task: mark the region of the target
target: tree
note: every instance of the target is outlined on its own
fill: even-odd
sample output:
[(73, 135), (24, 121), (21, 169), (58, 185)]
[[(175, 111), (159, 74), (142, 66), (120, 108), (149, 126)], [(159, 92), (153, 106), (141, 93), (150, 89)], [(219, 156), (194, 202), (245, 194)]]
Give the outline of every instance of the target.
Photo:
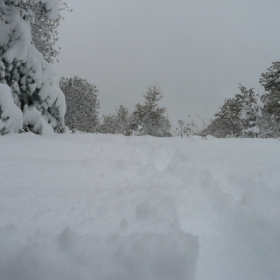
[(132, 117), (131, 116), (128, 109), (121, 105), (120, 105), (118, 109), (116, 109), (116, 113), (104, 116), (102, 116), (102, 120), (98, 130), (100, 133), (111, 134), (122, 134), (126, 136), (130, 136), (132, 132), (131, 128), (130, 126)]
[(273, 116), (277, 122), (280, 122), (280, 63), (279, 61), (277, 62), (273, 62), (271, 67), (267, 68), (267, 72), (261, 74), (260, 82), (264, 87), (265, 91), (266, 91), (264, 95), (261, 97), (264, 104), (264, 114), (267, 114)]
[(87, 80), (75, 76), (72, 78), (61, 78), (59, 85), (61, 89), (65, 95), (67, 107), (65, 118), (66, 125), (73, 130), (78, 130), (92, 133), (98, 131), (99, 119), (99, 110), (100, 104), (98, 98), (98, 91), (95, 85), (88, 83)]
[(134, 112), (133, 111), (132, 122), (131, 127), (136, 135), (148, 135), (160, 137), (167, 136), (171, 136), (170, 131), (171, 127), (170, 123), (166, 114), (166, 108), (160, 108), (158, 102), (163, 98), (163, 94), (157, 86), (149, 87), (144, 97), (146, 102), (142, 105), (140, 103), (136, 104), (136, 108)]
[(116, 115), (111, 115), (111, 114), (109, 115), (103, 115), (102, 118), (101, 123), (99, 127), (98, 132), (106, 134), (116, 134), (117, 132), (117, 128), (116, 130), (117, 124), (117, 120)]
[(258, 137), (260, 130), (259, 126), (259, 122), (262, 117), (262, 107), (263, 107), (261, 102), (259, 96), (254, 93), (254, 89), (248, 89), (245, 87), (240, 85), (239, 89), (240, 89), (241, 93), (242, 103), (242, 108), (240, 113), (240, 117), (242, 124), (243, 128), (242, 133), (248, 136), (253, 137)]
[(240, 136), (243, 132), (249, 136), (253, 136), (257, 134), (259, 129), (258, 124), (258, 119), (262, 116), (261, 109), (262, 106), (259, 97), (255, 95), (253, 88), (249, 89), (239, 84), (240, 93), (235, 94), (234, 98), (227, 98), (224, 103), (219, 109), (219, 111), (215, 114), (215, 118), (212, 122), (207, 128), (210, 133), (217, 137), (225, 137), (231, 135)]
[(121, 105), (120, 105), (118, 109), (116, 111), (116, 133), (118, 134), (122, 134), (127, 136), (131, 135), (132, 132), (130, 126), (131, 120), (131, 116), (128, 109)]
[(26, 10), (28, 9), (32, 11), (31, 29), (32, 39), (34, 45), (37, 50), (42, 53), (44, 58), (48, 63), (52, 63), (55, 59), (58, 61), (57, 57), (59, 53), (59, 48), (56, 44), (58, 40), (58, 28), (62, 19), (64, 19), (63, 12), (67, 11), (69, 12), (71, 11), (66, 3), (62, 0), (58, 0), (58, 15), (55, 19), (51, 20), (46, 16), (47, 11), (45, 7), (40, 2), (32, 0), (21, 0), (20, 6)]
[[(64, 130), (64, 115), (66, 110), (65, 97), (59, 88), (55, 73), (43, 56), (34, 46), (32, 42), (31, 31), (30, 25), (34, 19), (33, 14), (30, 7), (26, 6), (24, 1), (16, 0), (0, 0), (0, 28), (1, 32), (0, 41), (0, 82), (7, 85), (12, 89), (10, 93), (13, 101), (20, 109), (23, 116), (21, 126), (27, 126), (32, 131), (39, 133), (58, 131)], [(42, 14), (50, 20), (55, 20), (58, 15), (58, 6), (56, 0), (34, 0), (34, 3), (40, 3)], [(0, 118), (4, 126), (1, 130), (1, 134), (18, 131), (20, 128), (14, 130), (10, 130), (11, 120), (15, 120), (15, 116), (4, 117), (3, 113), (10, 102), (1, 102), (0, 107), (2, 114)], [(2, 96), (7, 96), (7, 89), (1, 86)], [(37, 129), (34, 129), (35, 120), (41, 119), (36, 124)], [(20, 127), (15, 122), (13, 127)], [(15, 110), (11, 110), (14, 112), (18, 115)], [(37, 126), (41, 126), (39, 130)]]
[(216, 119), (220, 119), (220, 123), (222, 124), (223, 130), (226, 135), (233, 135), (240, 134), (241, 130), (242, 130), (240, 118), (240, 115), (242, 107), (242, 99), (240, 94), (236, 94), (233, 98), (227, 98), (224, 103), (219, 109), (219, 110), (215, 115)]

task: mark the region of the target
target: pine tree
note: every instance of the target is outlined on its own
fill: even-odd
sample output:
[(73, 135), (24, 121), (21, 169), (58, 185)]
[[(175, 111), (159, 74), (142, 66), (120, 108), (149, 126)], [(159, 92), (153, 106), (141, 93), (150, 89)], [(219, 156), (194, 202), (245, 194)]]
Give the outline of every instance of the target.
[[(5, 125), (1, 130), (2, 135), (11, 132), (15, 132), (20, 129), (19, 123), (21, 118), (21, 125), (28, 126), (30, 130), (38, 133), (46, 131), (63, 131), (65, 127), (64, 124), (64, 115), (66, 110), (65, 97), (59, 88), (55, 73), (43, 56), (33, 45), (30, 26), (34, 21), (34, 14), (24, 1), (18, 0), (0, 0), (0, 28), (1, 32), (0, 41), (0, 83), (7, 85), (10, 87), (10, 94), (4, 85), (0, 88), (2, 99), (0, 106), (0, 112), (2, 112), (0, 118), (2, 122), (1, 126)], [(55, 20), (58, 15), (58, 6), (56, 0), (34, 0), (34, 3), (40, 3), (42, 15), (49, 20)], [(20, 117), (17, 109), (10, 109), (9, 117), (5, 117), (3, 112), (8, 110), (4, 107), (9, 105), (10, 95), (16, 107), (20, 109), (22, 116)], [(38, 118), (41, 120), (36, 124), (46, 128), (33, 129)], [(11, 125), (11, 120), (14, 120), (14, 126), (18, 129), (10, 129)], [(28, 111), (28, 117), (24, 117)]]
[(121, 105), (120, 105), (118, 109), (116, 111), (116, 133), (118, 134), (122, 134), (127, 136), (131, 135), (132, 132), (130, 128), (131, 117), (128, 109)]
[(38, 51), (42, 53), (44, 58), (48, 63), (53, 63), (55, 59), (58, 63), (57, 55), (58, 56), (60, 48), (57, 46), (58, 36), (58, 28), (61, 22), (64, 18), (63, 16), (63, 12), (69, 12), (71, 11), (66, 3), (61, 0), (58, 0), (58, 5), (59, 11), (58, 15), (54, 20), (50, 20), (49, 18), (45, 16), (46, 11), (42, 4), (33, 0), (22, 0), (22, 6), (26, 9), (30, 9), (34, 14), (34, 18), (31, 22), (31, 29), (32, 39), (33, 43)]
[(103, 115), (102, 118), (101, 123), (98, 129), (98, 132), (106, 134), (116, 134), (117, 132), (117, 119), (116, 115)]
[(240, 115), (240, 117), (242, 124), (243, 128), (242, 133), (248, 136), (253, 137), (258, 137), (260, 130), (259, 124), (262, 117), (262, 107), (263, 107), (259, 96), (254, 93), (254, 89), (248, 89), (245, 87), (240, 85), (239, 88), (241, 92), (242, 102), (242, 107)]
[(236, 94), (233, 98), (227, 98), (224, 103), (219, 109), (219, 110), (215, 115), (216, 118), (219, 119), (221, 124), (223, 124), (222, 127), (225, 135), (223, 136), (230, 135), (237, 135), (241, 133), (242, 127), (241, 121), (240, 119), (240, 115), (242, 108), (242, 98), (240, 94)]
[(140, 103), (136, 104), (136, 108), (133, 113), (132, 122), (132, 129), (136, 135), (148, 135), (160, 137), (167, 136), (171, 136), (170, 131), (171, 127), (170, 123), (166, 114), (166, 108), (160, 108), (158, 102), (163, 98), (163, 94), (157, 86), (149, 87), (144, 97), (146, 102), (142, 105)]
[(280, 122), (280, 63), (279, 61), (277, 62), (273, 62), (271, 67), (267, 68), (267, 72), (261, 74), (260, 82), (264, 87), (266, 91), (264, 95), (262, 95), (262, 100), (264, 104), (264, 114), (272, 115), (274, 119), (278, 122)]

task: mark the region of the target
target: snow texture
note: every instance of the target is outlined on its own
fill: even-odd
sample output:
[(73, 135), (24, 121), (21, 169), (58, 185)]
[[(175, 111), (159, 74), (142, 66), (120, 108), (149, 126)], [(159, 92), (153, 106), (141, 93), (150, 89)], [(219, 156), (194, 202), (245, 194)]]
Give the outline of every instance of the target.
[(39, 137), (32, 133), (25, 133), (0, 137), (0, 249), (0, 280), (97, 279), (145, 279), (250, 280), (280, 280), (280, 214), (279, 210), (280, 200), (280, 148), (278, 139), (210, 139), (206, 141), (194, 136), (195, 141), (190, 142), (185, 138), (126, 137), (121, 135), (69, 134)]

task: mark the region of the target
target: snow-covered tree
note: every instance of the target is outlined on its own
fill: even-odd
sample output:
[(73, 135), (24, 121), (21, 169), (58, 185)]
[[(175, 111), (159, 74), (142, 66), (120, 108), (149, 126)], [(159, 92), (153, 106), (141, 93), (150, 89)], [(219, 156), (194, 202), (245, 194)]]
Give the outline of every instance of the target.
[(128, 109), (121, 105), (120, 105), (118, 109), (116, 111), (116, 133), (118, 134), (122, 134), (127, 136), (131, 135), (132, 132), (130, 126), (132, 117), (131, 116)]
[(45, 7), (42, 7), (41, 3), (34, 2), (34, 0), (22, 0), (22, 5), (25, 9), (29, 8), (34, 14), (34, 19), (31, 23), (31, 29), (32, 39), (33, 43), (38, 51), (42, 53), (44, 58), (47, 62), (52, 63), (55, 59), (58, 61), (57, 57), (59, 53), (59, 49), (61, 49), (57, 46), (58, 36), (58, 28), (60, 24), (61, 20), (63, 20), (63, 12), (70, 11), (70, 10), (66, 3), (61, 0), (58, 0), (59, 11), (58, 15), (54, 20), (50, 20), (49, 18), (45, 16), (45, 11), (46, 13)]
[[(31, 131), (33, 131), (35, 120), (42, 119), (36, 125), (49, 126), (51, 130), (60, 131), (64, 130), (64, 116), (66, 109), (65, 98), (63, 93), (59, 88), (55, 72), (42, 55), (35, 47), (32, 40), (31, 29), (31, 25), (34, 21), (34, 14), (30, 8), (26, 6), (24, 1), (18, 0), (0, 0), (0, 82), (7, 85), (12, 88), (11, 94), (13, 102), (19, 107), (23, 115), (23, 122), (21, 125), (28, 126)], [(57, 0), (33, 0), (41, 6), (43, 15), (50, 20), (55, 20), (58, 15), (58, 4)], [(2, 102), (0, 105), (2, 113), (0, 119), (5, 122), (5, 117), (2, 112), (7, 110), (3, 107), (8, 103)], [(42, 126), (40, 129), (35, 128), (34, 132), (41, 133), (45, 131), (51, 131), (47, 128), (43, 130)], [(2, 128), (2, 131), (7, 131), (8, 122), (6, 122), (6, 128)], [(3, 90), (3, 85), (0, 90), (7, 92), (7, 88)], [(26, 120), (26, 114), (28, 111), (28, 117)], [(10, 116), (9, 120), (15, 119)], [(14, 127), (20, 127), (15, 124)], [(14, 129), (15, 132), (19, 129)]]
[(67, 110), (65, 116), (65, 120), (66, 124), (70, 129), (74, 130), (78, 130), (86, 132), (95, 132), (98, 130), (99, 120), (99, 108), (98, 91), (95, 85), (90, 84), (87, 80), (75, 76), (72, 78), (61, 78), (60, 83), (60, 89), (64, 92), (67, 106)]
[(279, 123), (280, 121), (280, 63), (279, 61), (277, 62), (273, 62), (271, 67), (267, 68), (267, 72), (261, 74), (260, 83), (263, 85), (266, 92), (262, 95), (262, 100), (264, 104), (264, 113), (269, 115), (273, 115), (273, 119), (274, 117)]
[(111, 115), (103, 115), (101, 119), (101, 123), (98, 129), (98, 132), (106, 134), (116, 134), (117, 132), (117, 120), (116, 115), (115, 115), (109, 114)]
[(114, 114), (107, 115), (102, 117), (101, 123), (98, 131), (101, 133), (116, 134), (122, 134), (126, 136), (127, 136), (131, 135), (132, 131), (130, 126), (132, 117), (129, 113), (128, 109), (121, 105), (120, 105), (118, 109), (116, 109), (116, 113)]
[(239, 90), (240, 88), (242, 100), (242, 108), (240, 113), (240, 117), (242, 124), (243, 128), (242, 133), (248, 136), (253, 137), (258, 137), (259, 133), (260, 133), (259, 122), (262, 117), (262, 110), (263, 106), (259, 96), (254, 93), (254, 89), (248, 89), (245, 87), (240, 85)]
[(171, 136), (170, 131), (171, 127), (170, 123), (166, 114), (166, 108), (160, 108), (158, 102), (163, 98), (163, 94), (157, 86), (153, 86), (149, 87), (145, 95), (144, 94), (145, 102), (142, 106), (140, 103), (136, 104), (136, 108), (133, 114), (132, 125), (132, 129), (136, 135), (148, 135), (160, 137)]
[(16, 105), (14, 102), (11, 90), (11, 88), (4, 84), (0, 84), (0, 135), (2, 135), (10, 133), (15, 133), (22, 129), (23, 123), (23, 118), (22, 111)]
[(227, 98), (224, 103), (219, 109), (219, 110), (215, 115), (216, 119), (220, 119), (220, 123), (223, 123), (223, 130), (226, 135), (239, 135), (242, 129), (240, 115), (242, 108), (242, 97), (240, 94), (236, 94), (233, 98)]
[(227, 98), (224, 103), (219, 109), (219, 111), (215, 114), (215, 118), (207, 128), (207, 131), (217, 137), (225, 137), (230, 135), (239, 136), (242, 134), (249, 136), (256, 136), (259, 132), (258, 122), (262, 115), (262, 103), (259, 96), (255, 94), (253, 89), (248, 89), (240, 84), (239, 86), (240, 93), (235, 94), (234, 98)]

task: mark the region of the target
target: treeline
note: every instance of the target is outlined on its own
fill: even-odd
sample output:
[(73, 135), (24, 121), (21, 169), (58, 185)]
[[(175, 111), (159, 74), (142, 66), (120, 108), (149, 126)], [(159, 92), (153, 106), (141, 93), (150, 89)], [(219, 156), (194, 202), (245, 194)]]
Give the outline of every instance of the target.
[(149, 135), (159, 137), (164, 137), (171, 136), (171, 125), (168, 118), (166, 108), (160, 107), (159, 102), (163, 97), (161, 90), (156, 86), (149, 87), (144, 97), (144, 104), (137, 103), (134, 110), (130, 113), (128, 109), (121, 105), (116, 109), (115, 113), (107, 115), (100, 116), (100, 103), (98, 97), (98, 91), (96, 86), (92, 85), (86, 80), (75, 76), (72, 78), (62, 78), (60, 81), (60, 89), (64, 92), (66, 100), (67, 108), (65, 116), (65, 123), (73, 132), (78, 131), (93, 133), (99, 133), (122, 134), (127, 136), (134, 135)]
[[(73, 132), (78, 131), (97, 133), (122, 134), (127, 136), (134, 135), (149, 135), (159, 137), (163, 137), (172, 136), (171, 131), (171, 125), (169, 121), (166, 109), (159, 106), (159, 102), (163, 97), (161, 90), (156, 86), (149, 87), (144, 97), (144, 104), (137, 103), (133, 111), (129, 113), (129, 109), (121, 105), (112, 114), (100, 116), (100, 105), (97, 88), (89, 83), (84, 79), (77, 77), (71, 78), (62, 78), (60, 82), (60, 87), (65, 95), (67, 107), (65, 118), (65, 123)], [(189, 115), (190, 121), (178, 120), (178, 127), (172, 132), (181, 137), (193, 135), (205, 135), (210, 134), (216, 137), (222, 138), (227, 137), (257, 137), (266, 138), (271, 137), (275, 138), (280, 137), (280, 62), (275, 62), (268, 68), (266, 72), (261, 74), (260, 82), (264, 89), (264, 93), (260, 95), (256, 93), (254, 89), (239, 85), (239, 92), (234, 97), (225, 99), (224, 103), (215, 114), (213, 119), (210, 120), (210, 124), (206, 125), (204, 118), (199, 117), (204, 127), (200, 129), (196, 122)]]
[(280, 136), (279, 128), (280, 122), (280, 62), (274, 62), (271, 67), (268, 68), (266, 72), (261, 74), (260, 82), (264, 89), (264, 93), (260, 95), (255, 92), (253, 88), (249, 89), (241, 85), (239, 87), (239, 92), (232, 98), (225, 99), (224, 104), (219, 109), (211, 123), (204, 131), (204, 133), (211, 134), (217, 137), (247, 137), (276, 138)]

